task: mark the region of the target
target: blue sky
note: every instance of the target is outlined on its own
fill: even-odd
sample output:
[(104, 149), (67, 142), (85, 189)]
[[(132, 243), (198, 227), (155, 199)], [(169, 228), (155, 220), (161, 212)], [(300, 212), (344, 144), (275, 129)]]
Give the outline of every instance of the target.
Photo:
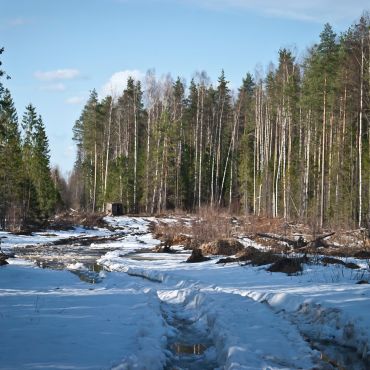
[(27, 103), (32, 102), (43, 117), (50, 143), (52, 165), (58, 164), (65, 174), (74, 166), (74, 148), (72, 140), (72, 128), (91, 90), (95, 87), (102, 96), (112, 84), (121, 87), (129, 74), (140, 77), (149, 69), (155, 69), (157, 76), (170, 72), (174, 78), (179, 75), (189, 81), (196, 71), (206, 70), (212, 81), (216, 81), (222, 67), (233, 88), (237, 88), (246, 72), (254, 73), (259, 64), (265, 69), (270, 62), (275, 62), (280, 47), (295, 48), (298, 58), (304, 53), (307, 47), (316, 42), (325, 22), (330, 22), (338, 33), (348, 28), (369, 5), (363, 0), (233, 0), (0, 0), (0, 46), (6, 47), (2, 58), (4, 70), (13, 78), (5, 84), (11, 90), (20, 118)]

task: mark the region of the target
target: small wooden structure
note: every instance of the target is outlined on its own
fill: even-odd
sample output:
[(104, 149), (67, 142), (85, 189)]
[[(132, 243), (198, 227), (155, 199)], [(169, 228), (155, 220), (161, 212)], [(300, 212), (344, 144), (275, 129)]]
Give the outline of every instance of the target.
[(109, 215), (116, 216), (123, 215), (123, 204), (121, 203), (106, 203), (106, 211)]

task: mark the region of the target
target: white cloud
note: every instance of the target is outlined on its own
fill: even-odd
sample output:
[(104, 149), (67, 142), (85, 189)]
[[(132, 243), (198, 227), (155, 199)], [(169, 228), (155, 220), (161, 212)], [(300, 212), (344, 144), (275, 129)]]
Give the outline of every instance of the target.
[[(189, 0), (196, 5), (204, 6), (208, 8), (219, 10), (231, 8), (236, 8), (250, 10), (269, 16), (274, 17), (307, 21), (320, 22), (330, 22), (335, 23), (343, 21), (347, 21), (351, 22), (355, 20), (361, 15), (362, 11), (369, 8), (368, 0), (359, 0), (353, 1), (343, 0)], [(188, 0), (179, 0), (184, 2)]]
[(11, 19), (8, 21), (8, 25), (11, 27), (15, 27), (22, 26), (29, 23), (29, 20), (26, 19), (22, 17), (16, 17), (18, 18)]
[(120, 71), (113, 74), (110, 78), (108, 82), (102, 87), (101, 91), (101, 95), (104, 96), (110, 95), (114, 97), (120, 96), (127, 85), (127, 80), (130, 76), (135, 80), (142, 80), (146, 74), (138, 70), (123, 70), (125, 71)]
[(66, 86), (62, 83), (55, 83), (57, 84), (53, 84), (45, 85), (41, 86), (40, 89), (46, 91), (50, 91), (59, 92), (64, 91), (66, 90)]
[(38, 79), (42, 81), (46, 81), (67, 80), (71, 80), (80, 77), (80, 71), (76, 69), (57, 69), (59, 70), (47, 71), (36, 71), (33, 75)]
[(65, 104), (80, 104), (84, 102), (86, 100), (85, 97), (79, 96), (75, 96), (67, 98), (65, 102), (67, 103)]

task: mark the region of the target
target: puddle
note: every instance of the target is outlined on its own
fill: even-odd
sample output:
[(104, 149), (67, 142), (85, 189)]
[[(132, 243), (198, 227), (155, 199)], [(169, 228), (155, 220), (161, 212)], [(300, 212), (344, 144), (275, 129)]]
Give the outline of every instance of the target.
[(104, 270), (104, 267), (101, 265), (97, 263), (92, 263), (94, 264), (86, 264), (86, 267), (91, 271), (99, 273), (100, 272)]
[(95, 284), (99, 283), (103, 281), (103, 277), (99, 275), (99, 273), (89, 270), (71, 270), (70, 272), (78, 276), (81, 281), (91, 284)]
[(103, 277), (99, 274), (104, 268), (100, 265), (95, 262), (87, 263), (83, 263), (86, 269), (82, 269), (72, 270), (66, 269), (66, 263), (61, 261), (53, 260), (40, 259), (36, 261), (36, 265), (41, 268), (45, 269), (60, 270), (66, 270), (70, 272), (79, 277), (81, 281), (91, 284), (95, 284), (99, 283), (103, 281)]
[(180, 355), (202, 355), (205, 351), (208, 348), (203, 344), (190, 344), (192, 345), (181, 343), (174, 343), (171, 347), (171, 348), (175, 354)]

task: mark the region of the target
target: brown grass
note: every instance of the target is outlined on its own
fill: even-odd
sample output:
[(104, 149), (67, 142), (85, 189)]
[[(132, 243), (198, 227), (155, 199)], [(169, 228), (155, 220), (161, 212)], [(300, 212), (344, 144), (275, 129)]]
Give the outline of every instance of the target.
[(160, 221), (160, 217), (154, 228), (154, 234), (163, 241), (170, 241), (171, 245), (180, 244), (189, 249), (198, 248), (203, 244), (212, 242), (221, 239), (235, 238), (245, 236), (270, 249), (277, 253), (288, 253), (293, 249), (282, 242), (258, 236), (257, 233), (273, 234), (295, 241), (301, 236), (307, 242), (313, 241), (319, 236), (335, 231), (334, 235), (324, 239), (324, 248), (318, 248), (309, 243), (307, 247), (298, 250), (303, 253), (318, 254), (342, 257), (357, 255), (361, 258), (370, 258), (370, 239), (365, 230), (347, 230), (338, 228), (333, 230), (320, 229), (309, 224), (287, 222), (281, 218), (272, 218), (252, 216), (232, 216), (226, 211), (202, 207), (198, 213), (190, 216), (181, 214), (177, 222), (167, 224)]
[(218, 239), (214, 241), (207, 243), (202, 244), (201, 247), (202, 252), (206, 254), (213, 255), (224, 255), (228, 256), (233, 255), (244, 250), (244, 246), (237, 240), (232, 238), (229, 238), (225, 239)]

